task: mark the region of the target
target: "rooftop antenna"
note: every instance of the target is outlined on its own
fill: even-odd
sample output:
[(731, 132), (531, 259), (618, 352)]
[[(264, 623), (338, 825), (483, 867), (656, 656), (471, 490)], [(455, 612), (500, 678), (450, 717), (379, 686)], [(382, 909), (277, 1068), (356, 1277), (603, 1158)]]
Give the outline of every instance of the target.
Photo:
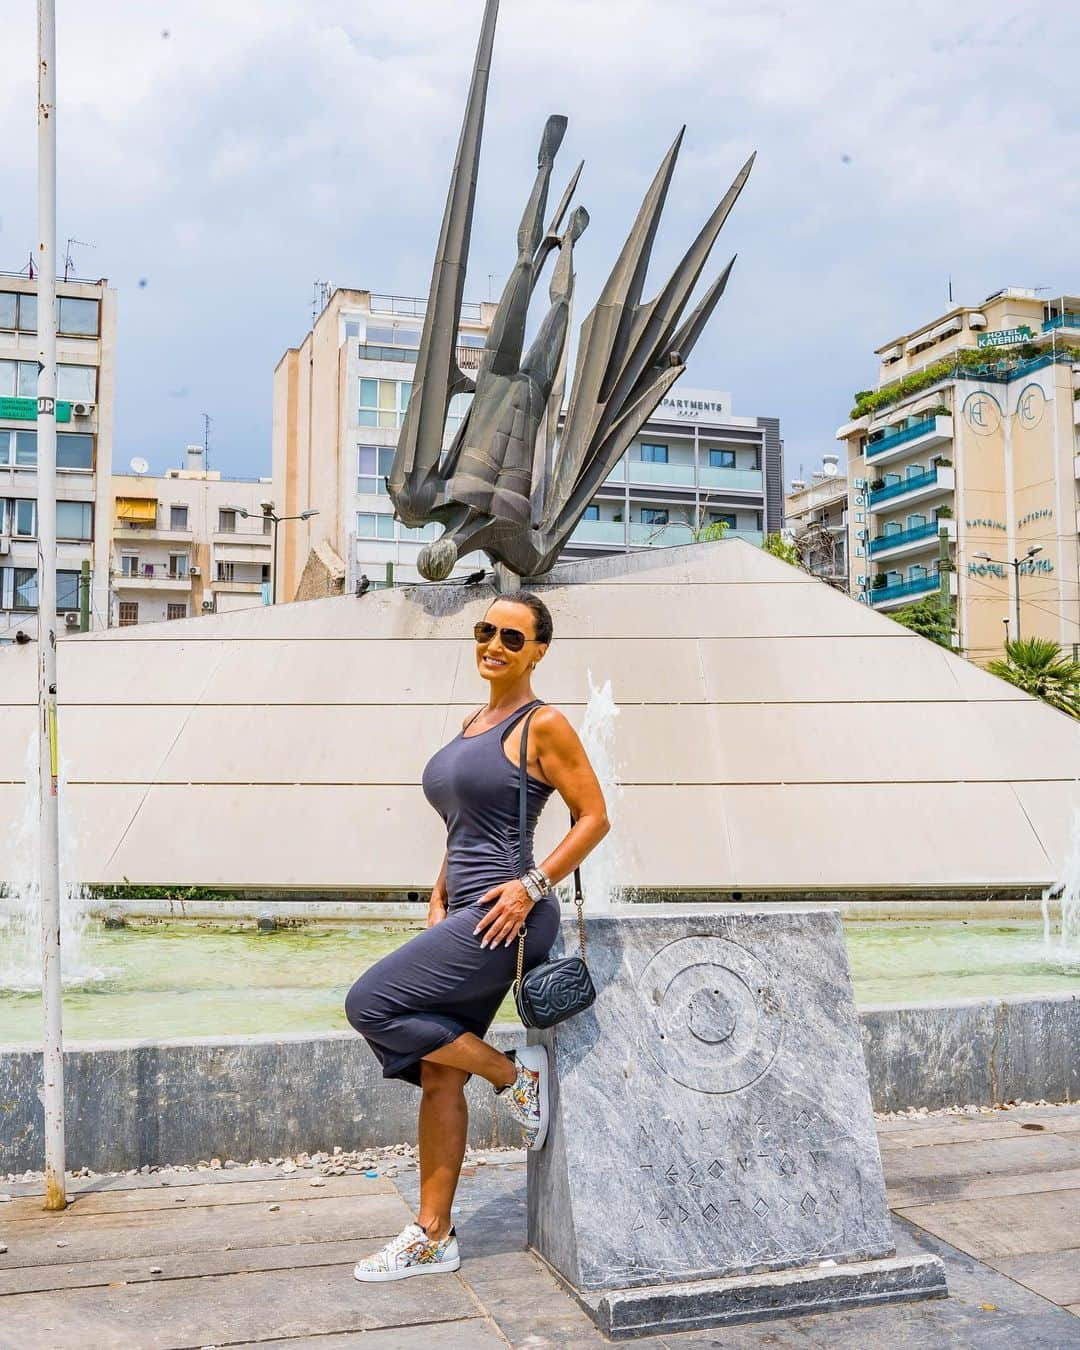
[(950, 306), (953, 302), (953, 290), (951, 274), (948, 275), (948, 299)]
[(316, 321), (329, 302), (332, 291), (331, 282), (316, 280), (313, 284), (312, 309), (312, 327), (314, 328)]
[(69, 280), (69, 275), (74, 269), (74, 259), (72, 253), (72, 246), (77, 245), (81, 247), (95, 248), (95, 245), (86, 241), (82, 241), (72, 236), (67, 239), (66, 243), (64, 263), (64, 281)]
[(210, 429), (212, 423), (212, 419), (208, 413), (204, 412), (201, 414), (204, 421), (204, 440), (203, 442), (204, 454), (203, 469), (205, 473), (209, 468), (209, 462), (208, 453)]

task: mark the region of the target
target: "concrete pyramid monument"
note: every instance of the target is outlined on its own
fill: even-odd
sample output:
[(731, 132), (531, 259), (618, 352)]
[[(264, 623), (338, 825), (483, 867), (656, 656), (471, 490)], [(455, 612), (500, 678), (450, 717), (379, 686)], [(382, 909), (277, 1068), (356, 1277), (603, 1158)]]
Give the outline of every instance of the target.
[[(535, 682), (541, 695), (580, 722), (590, 684), (610, 680), (618, 710), (613, 744), (621, 790), (617, 825), (621, 882), (647, 891), (695, 895), (1016, 890), (1043, 887), (1057, 876), (1079, 795), (1080, 725), (743, 541), (732, 540), (559, 565), (541, 589), (555, 616), (556, 639)], [(421, 797), (423, 762), (486, 695), (473, 663), (470, 627), (493, 597), (491, 588), (441, 583), (65, 637), (59, 646), (60, 748), (69, 847), (64, 871), (73, 880), (405, 894), (429, 887), (441, 860), (440, 822)], [(34, 646), (0, 649), (0, 876), (15, 876), (35, 713)], [(559, 836), (563, 817), (551, 810), (541, 822), (540, 847)]]

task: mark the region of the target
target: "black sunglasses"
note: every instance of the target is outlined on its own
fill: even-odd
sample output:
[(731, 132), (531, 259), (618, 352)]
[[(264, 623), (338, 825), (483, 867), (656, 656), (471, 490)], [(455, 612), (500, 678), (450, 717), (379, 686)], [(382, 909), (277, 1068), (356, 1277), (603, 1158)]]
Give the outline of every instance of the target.
[(490, 643), (498, 632), (503, 646), (509, 651), (515, 653), (520, 652), (527, 642), (536, 642), (538, 639), (529, 639), (519, 630), (512, 628), (497, 628), (494, 624), (484, 621), (480, 621), (475, 624), (473, 632), (476, 643), (482, 645)]

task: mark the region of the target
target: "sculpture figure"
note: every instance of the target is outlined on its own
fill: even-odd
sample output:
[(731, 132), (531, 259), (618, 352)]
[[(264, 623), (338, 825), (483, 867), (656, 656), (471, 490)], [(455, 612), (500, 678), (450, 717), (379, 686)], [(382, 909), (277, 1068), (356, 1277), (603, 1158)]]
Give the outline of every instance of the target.
[[(444, 216), (410, 398), (387, 486), (399, 518), (409, 527), (439, 520), (445, 533), (420, 551), (417, 568), (430, 581), (448, 577), (459, 556), (479, 548), (523, 578), (548, 572), (589, 502), (665, 393), (682, 374), (689, 354), (724, 291), (734, 258), (683, 322), (682, 315), (719, 232), (751, 171), (752, 155), (659, 294), (650, 301), (641, 301), (653, 242), (682, 139), (682, 130), (663, 160), (596, 306), (583, 323), (569, 404), (561, 426), (574, 281), (573, 251), (590, 218), (580, 206), (567, 216), (582, 168), (579, 164), (546, 230), (543, 224), (554, 161), (567, 127), (566, 117), (550, 116), (541, 139), (536, 178), (518, 230), (518, 258), (501, 296), (473, 382), (461, 370), (455, 357), (498, 0), (488, 0)], [(527, 351), (524, 344), (529, 303), (551, 254), (557, 254), (549, 287), (550, 307)], [(450, 399), (463, 392), (474, 396), (448, 449), (443, 446)]]

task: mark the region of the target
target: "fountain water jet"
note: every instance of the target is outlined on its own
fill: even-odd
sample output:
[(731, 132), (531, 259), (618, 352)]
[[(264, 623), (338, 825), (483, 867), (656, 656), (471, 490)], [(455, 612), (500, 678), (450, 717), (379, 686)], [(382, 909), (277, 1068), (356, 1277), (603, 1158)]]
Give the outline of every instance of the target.
[[(1044, 947), (1057, 958), (1080, 959), (1080, 806), (1074, 810), (1070, 843), (1063, 867), (1062, 877), (1042, 892), (1042, 911), (1044, 931)], [(1057, 942), (1053, 940), (1051, 905), (1052, 900), (1058, 900), (1060, 911), (1060, 930)]]
[[(15, 835), (14, 853), (19, 870), (5, 880), (0, 906), (0, 990), (34, 994), (41, 989), (40, 886), (37, 837), (39, 817), (36, 737), (30, 737), (24, 762), (26, 789), (24, 807)], [(89, 923), (88, 898), (85, 887), (63, 880), (66, 858), (61, 852), (61, 939), (63, 983), (68, 986), (82, 985), (102, 978), (106, 972), (89, 965), (82, 956), (82, 939)], [(65, 806), (67, 763), (60, 759), (60, 808), (61, 842), (70, 839), (69, 823)]]

